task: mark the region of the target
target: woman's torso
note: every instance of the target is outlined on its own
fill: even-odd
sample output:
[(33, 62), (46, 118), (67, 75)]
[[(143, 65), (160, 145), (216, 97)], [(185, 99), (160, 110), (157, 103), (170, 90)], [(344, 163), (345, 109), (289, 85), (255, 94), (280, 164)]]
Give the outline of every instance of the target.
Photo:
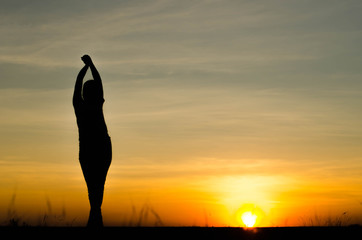
[(76, 107), (75, 105), (75, 111), (77, 119), (77, 123), (79, 132), (79, 141), (95, 141), (109, 138), (108, 132), (104, 117), (103, 111), (103, 107), (104, 99), (101, 102), (93, 104), (89, 104), (84, 101), (80, 102)]

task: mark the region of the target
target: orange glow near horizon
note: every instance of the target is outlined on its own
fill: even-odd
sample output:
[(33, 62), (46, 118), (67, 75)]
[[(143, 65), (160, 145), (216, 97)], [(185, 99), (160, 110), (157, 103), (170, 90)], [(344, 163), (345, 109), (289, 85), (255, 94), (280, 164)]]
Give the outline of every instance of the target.
[[(329, 219), (335, 219), (341, 216), (346, 220), (353, 217), (347, 224), (353, 222), (359, 222), (358, 217), (361, 213), (359, 202), (346, 208), (351, 201), (341, 195), (335, 201), (334, 194), (343, 190), (352, 192), (360, 186), (346, 182), (332, 185), (332, 182), (316, 183), (316, 179), (305, 180), (301, 183), (290, 177), (246, 175), (242, 176), (203, 176), (195, 177), (190, 181), (185, 181), (183, 176), (163, 175), (163, 173), (172, 172), (175, 166), (159, 166), (152, 168), (158, 170), (159, 178), (149, 177), (131, 177), (140, 173), (145, 174), (151, 170), (145, 165), (140, 164), (136, 167), (126, 166), (118, 166), (115, 160), (107, 178), (103, 206), (102, 206), (105, 225), (110, 226), (212, 226), (255, 227), (286, 226), (298, 226), (312, 223), (317, 224), (324, 224)], [(75, 161), (68, 165), (31, 165), (23, 163), (19, 165), (13, 163), (7, 166), (1, 169), (8, 174), (2, 176), (10, 178), (11, 174), (17, 177), (19, 183), (15, 189), (9, 184), (0, 189), (0, 201), (2, 222), (11, 217), (18, 217), (31, 224), (37, 224), (43, 215), (52, 216), (47, 218), (47, 225), (66, 225), (71, 223), (75, 226), (85, 224), (89, 209), (86, 188), (79, 164)], [(193, 170), (189, 165), (178, 165), (178, 169), (182, 169), (185, 174)], [(65, 220), (59, 221), (59, 217), (65, 212)], [(314, 221), (317, 215), (320, 222)], [(17, 195), (13, 202), (12, 195)], [(349, 213), (342, 216), (345, 211)]]

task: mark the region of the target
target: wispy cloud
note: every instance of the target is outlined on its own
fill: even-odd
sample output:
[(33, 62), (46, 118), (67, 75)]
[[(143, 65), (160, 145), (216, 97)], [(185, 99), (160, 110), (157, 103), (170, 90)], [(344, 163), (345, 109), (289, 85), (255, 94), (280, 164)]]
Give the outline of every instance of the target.
[[(237, 62), (239, 58), (251, 61), (274, 60), (308, 59), (316, 57), (315, 51), (309, 51), (306, 36), (311, 33), (308, 27), (308, 32), (303, 28), (304, 24), (310, 26), (309, 22), (314, 20), (318, 23), (319, 18), (328, 17), (328, 14), (320, 15), (323, 5), (318, 4), (314, 11), (309, 11), (310, 5), (303, 5), (296, 11), (293, 5), (240, 2), (201, 1), (196, 3), (173, 1), (146, 1), (111, 4), (107, 3), (88, 3), (94, 7), (92, 9), (76, 1), (56, 5), (45, 2), (34, 7), (25, 3), (20, 9), (10, 8), (3, 18), (2, 25), (2, 61), (14, 63), (31, 64), (46, 66), (73, 66), (73, 62), (68, 60), (78, 56), (83, 51), (92, 51), (102, 57), (106, 62), (113, 61), (133, 62), (137, 60), (138, 65), (146, 62), (155, 64), (160, 61), (177, 64), (187, 59), (192, 65), (201, 61), (217, 61), (222, 62), (226, 59), (226, 64)], [(329, 16), (335, 14), (336, 8), (330, 8)], [(299, 24), (296, 29), (289, 28), (294, 24)], [(320, 23), (329, 26), (326, 22)], [(8, 5), (4, 4), (4, 10)], [(284, 20), (289, 17), (289, 21)]]

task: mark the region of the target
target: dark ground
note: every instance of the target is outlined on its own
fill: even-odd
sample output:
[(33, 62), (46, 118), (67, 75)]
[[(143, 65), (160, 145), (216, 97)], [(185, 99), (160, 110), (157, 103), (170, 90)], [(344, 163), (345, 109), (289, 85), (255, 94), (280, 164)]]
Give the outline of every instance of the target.
[(303, 239), (318, 239), (322, 240), (327, 239), (351, 239), (362, 240), (362, 227), (358, 226), (352, 226), (350, 227), (286, 227), (264, 228), (258, 228), (247, 230), (241, 228), (207, 227), (108, 227), (101, 229), (93, 229), (74, 227), (0, 227), (0, 234), (6, 239), (13, 239), (34, 237), (34, 239), (61, 239), (65, 238), (70, 239), (90, 239), (91, 236), (94, 239), (120, 239), (148, 239), (152, 240), (167, 239), (207, 239), (241, 239), (239, 240), (248, 239)]

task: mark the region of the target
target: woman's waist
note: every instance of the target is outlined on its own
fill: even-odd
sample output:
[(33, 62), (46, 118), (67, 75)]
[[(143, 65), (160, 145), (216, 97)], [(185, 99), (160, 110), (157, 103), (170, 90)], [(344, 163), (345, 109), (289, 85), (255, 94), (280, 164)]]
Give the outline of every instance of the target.
[(97, 142), (110, 141), (110, 135), (109, 137), (108, 133), (100, 133), (94, 134), (96, 133), (90, 134), (81, 134), (80, 132), (79, 137), (79, 141), (82, 142), (86, 143), (89, 142)]

